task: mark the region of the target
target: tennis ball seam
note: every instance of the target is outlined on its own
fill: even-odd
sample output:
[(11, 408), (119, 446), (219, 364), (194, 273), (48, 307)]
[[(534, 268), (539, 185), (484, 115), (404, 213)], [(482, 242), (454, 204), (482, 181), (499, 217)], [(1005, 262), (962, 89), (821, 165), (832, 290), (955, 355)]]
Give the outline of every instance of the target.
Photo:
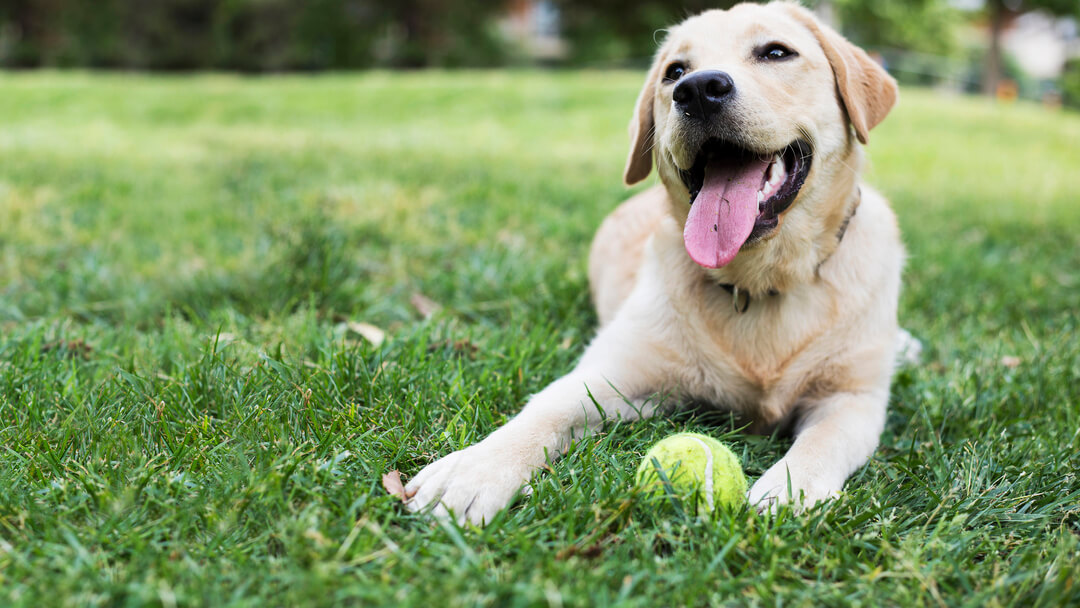
[(714, 510), (714, 495), (713, 463), (714, 458), (712, 449), (703, 441), (696, 437), (689, 435), (687, 438), (691, 439), (698, 444), (705, 453), (706, 458), (704, 476), (704, 493), (708, 509), (710, 512)]

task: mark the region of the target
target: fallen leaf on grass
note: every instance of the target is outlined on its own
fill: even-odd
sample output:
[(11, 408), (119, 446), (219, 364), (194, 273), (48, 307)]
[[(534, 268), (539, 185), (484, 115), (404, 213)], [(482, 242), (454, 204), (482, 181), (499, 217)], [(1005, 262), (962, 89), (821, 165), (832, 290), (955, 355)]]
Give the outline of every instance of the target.
[(42, 345), (40, 351), (44, 353), (56, 350), (63, 356), (70, 359), (71, 358), (79, 357), (83, 359), (88, 359), (90, 354), (95, 349), (80, 339), (67, 341), (63, 340), (54, 341)]
[(421, 293), (417, 292), (410, 297), (410, 303), (425, 319), (429, 318), (441, 309), (441, 305)]
[(572, 557), (581, 557), (587, 560), (595, 559), (601, 556), (603, 552), (603, 547), (600, 543), (596, 543), (586, 547), (580, 547), (576, 545), (572, 545), (560, 551), (556, 555), (556, 559), (561, 561), (566, 560)]
[(385, 490), (390, 494), (399, 498), (403, 502), (405, 502), (414, 495), (407, 492), (401, 480), (401, 473), (396, 470), (392, 470), (382, 475), (382, 483)]
[(1000, 361), (1002, 365), (1008, 368), (1013, 369), (1017, 368), (1023, 361), (1018, 357), (1012, 356), (1003, 356)]
[(444, 349), (448, 349), (452, 350), (454, 354), (465, 355), (471, 359), (475, 357), (476, 353), (479, 351), (479, 347), (466, 339), (456, 340), (457, 341), (444, 340), (430, 344), (427, 348), (427, 353), (433, 353)]
[(563, 549), (556, 554), (556, 560), (566, 560), (574, 557), (578, 557), (588, 560), (596, 559), (602, 556), (606, 547), (621, 543), (621, 539), (611, 534), (607, 534), (602, 538), (596, 540), (590, 544), (573, 544)]
[(376, 347), (380, 346), (384, 342), (386, 335), (382, 329), (370, 324), (361, 322), (349, 321), (346, 325), (349, 330), (359, 335)]

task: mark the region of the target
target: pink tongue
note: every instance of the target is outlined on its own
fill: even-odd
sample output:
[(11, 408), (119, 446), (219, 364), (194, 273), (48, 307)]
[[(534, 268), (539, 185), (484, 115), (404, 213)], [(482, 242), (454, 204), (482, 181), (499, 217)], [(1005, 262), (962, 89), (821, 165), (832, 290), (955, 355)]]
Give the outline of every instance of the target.
[(691, 208), (684, 229), (684, 240), (686, 249), (692, 259), (700, 265), (709, 268), (721, 268), (733, 259), (753, 229), (758, 213), (757, 194), (769, 164), (756, 158), (745, 164), (728, 165), (722, 162), (710, 161), (705, 169), (704, 183)]

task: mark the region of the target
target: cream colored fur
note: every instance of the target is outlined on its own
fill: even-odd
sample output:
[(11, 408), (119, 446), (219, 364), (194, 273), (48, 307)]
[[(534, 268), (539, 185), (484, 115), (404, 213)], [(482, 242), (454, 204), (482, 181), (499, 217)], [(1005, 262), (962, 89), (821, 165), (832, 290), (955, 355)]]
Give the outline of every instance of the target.
[[(709, 402), (743, 415), (762, 433), (783, 425), (794, 429), (795, 440), (789, 451), (751, 486), (749, 501), (764, 508), (781, 503), (809, 504), (832, 497), (875, 450), (883, 427), (894, 360), (900, 339), (896, 316), (903, 253), (895, 217), (883, 197), (858, 180), (864, 157), (859, 143), (895, 102), (895, 83), (861, 52), (793, 4), (777, 3), (702, 13), (671, 29), (642, 90), (631, 126), (632, 146), (626, 174), (628, 183), (645, 179), (655, 162), (662, 183), (626, 201), (603, 222), (595, 238), (589, 260), (589, 279), (602, 327), (574, 370), (532, 397), (521, 413), (481, 442), (427, 465), (406, 487), (410, 508), (474, 523), (490, 521), (540, 468), (608, 418), (637, 419), (690, 400)], [(797, 199), (770, 236), (744, 246), (729, 265), (706, 271), (688, 258), (682, 238), (690, 198), (675, 169), (690, 167), (703, 136), (689, 128), (672, 104), (671, 85), (661, 81), (666, 66), (676, 58), (696, 69), (722, 69), (731, 75), (739, 92), (733, 120), (751, 147), (777, 151), (799, 137), (813, 142), (813, 168)], [(799, 53), (794, 61), (768, 65), (755, 58), (751, 49), (778, 40)], [(739, 314), (721, 283), (737, 284), (751, 294), (751, 306)], [(850, 222), (841, 242), (836, 238), (848, 217)]]

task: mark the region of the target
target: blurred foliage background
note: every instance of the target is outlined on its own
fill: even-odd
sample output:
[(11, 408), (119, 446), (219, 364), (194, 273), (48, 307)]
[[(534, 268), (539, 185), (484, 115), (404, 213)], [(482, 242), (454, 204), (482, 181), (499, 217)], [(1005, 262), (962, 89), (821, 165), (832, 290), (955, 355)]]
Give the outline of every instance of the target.
[[(705, 9), (731, 7), (732, 0), (649, 0), (631, 3), (615, 0), (262, 0), (0, 0), (0, 68), (66, 67), (153, 70), (220, 70), (260, 72), (439, 67), (489, 67), (538, 64), (565, 66), (637, 66), (647, 63), (666, 26)], [(1041, 98), (1051, 93), (1056, 100), (1080, 104), (1080, 51), (1075, 18), (1080, 16), (1080, 0), (805, 0), (859, 45), (875, 51), (903, 84), (946, 85), (958, 90)], [(1022, 18), (1036, 10), (1047, 17), (1070, 58), (1052, 76), (1027, 74), (1001, 42)]]
[(6, 33), (0, 50), (0, 61), (11, 67), (51, 66), (177, 70), (214, 69), (264, 71), (338, 69), (383, 66), (433, 66), (490, 65), (499, 63), (503, 53), (490, 22), (499, 5), (481, 0), (402, 0), (395, 2), (372, 0), (156, 0), (144, 2), (125, 0), (0, 0), (0, 22)]

